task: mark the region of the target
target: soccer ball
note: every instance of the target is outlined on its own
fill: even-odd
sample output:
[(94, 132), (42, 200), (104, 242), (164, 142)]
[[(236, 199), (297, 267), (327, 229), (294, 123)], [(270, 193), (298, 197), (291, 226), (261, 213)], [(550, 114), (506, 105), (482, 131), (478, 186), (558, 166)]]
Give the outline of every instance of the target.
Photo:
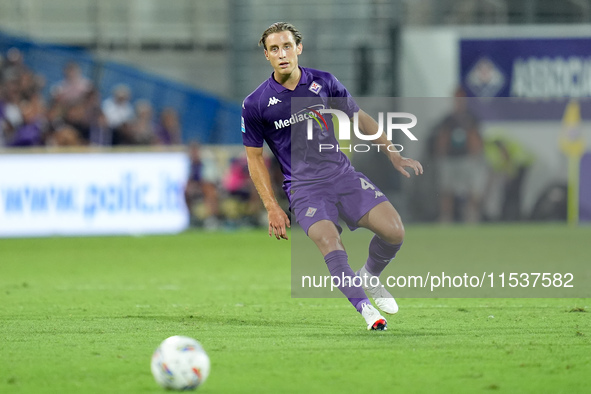
[(164, 388), (176, 390), (192, 390), (204, 383), (208, 376), (210, 371), (210, 361), (207, 354), (199, 342), (195, 339), (183, 336), (172, 336), (163, 341), (153, 354), (151, 362), (151, 371), (157, 383)]

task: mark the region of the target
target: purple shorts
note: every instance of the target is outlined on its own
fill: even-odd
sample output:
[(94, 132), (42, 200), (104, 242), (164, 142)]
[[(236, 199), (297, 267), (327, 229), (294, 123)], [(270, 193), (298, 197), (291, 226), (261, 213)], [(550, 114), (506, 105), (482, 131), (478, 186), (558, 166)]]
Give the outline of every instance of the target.
[(341, 175), (332, 180), (305, 185), (299, 185), (291, 189), (291, 209), (298, 223), (307, 234), (310, 226), (319, 220), (331, 220), (335, 225), (341, 233), (342, 229), (339, 223), (339, 218), (343, 219), (350, 229), (354, 230), (358, 228), (357, 222), (376, 205), (389, 200), (365, 175), (359, 172), (353, 171)]

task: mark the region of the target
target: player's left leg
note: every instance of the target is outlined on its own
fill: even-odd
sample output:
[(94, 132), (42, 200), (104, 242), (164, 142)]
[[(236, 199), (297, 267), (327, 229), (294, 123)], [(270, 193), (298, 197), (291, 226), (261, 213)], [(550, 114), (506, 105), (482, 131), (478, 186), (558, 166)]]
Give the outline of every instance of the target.
[(401, 248), (405, 233), (403, 224), (399, 214), (389, 201), (384, 201), (374, 207), (357, 222), (359, 226), (369, 229), (375, 234), (370, 243), (369, 248), (369, 255), (365, 264), (357, 273), (363, 280), (364, 288), (372, 297), (380, 309), (386, 313), (393, 314), (398, 311), (398, 306), (395, 300), (392, 296), (379, 281), (379, 276)]
[(391, 244), (401, 244), (404, 238), (405, 232), (403, 224), (399, 214), (389, 201), (383, 201), (374, 207), (368, 212), (358, 221), (358, 225), (368, 229), (385, 241)]

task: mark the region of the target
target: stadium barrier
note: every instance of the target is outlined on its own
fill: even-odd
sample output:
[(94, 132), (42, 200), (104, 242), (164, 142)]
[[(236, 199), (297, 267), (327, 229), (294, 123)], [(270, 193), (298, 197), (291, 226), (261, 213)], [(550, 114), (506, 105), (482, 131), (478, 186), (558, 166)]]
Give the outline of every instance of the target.
[(188, 217), (183, 198), (184, 186), (187, 178), (189, 165), (186, 153), (178, 148), (159, 148), (151, 151), (131, 150), (101, 150), (93, 149), (61, 150), (47, 154), (45, 150), (5, 151), (0, 153), (0, 237), (28, 237), (32, 236), (173, 233), (181, 232), (188, 227)]

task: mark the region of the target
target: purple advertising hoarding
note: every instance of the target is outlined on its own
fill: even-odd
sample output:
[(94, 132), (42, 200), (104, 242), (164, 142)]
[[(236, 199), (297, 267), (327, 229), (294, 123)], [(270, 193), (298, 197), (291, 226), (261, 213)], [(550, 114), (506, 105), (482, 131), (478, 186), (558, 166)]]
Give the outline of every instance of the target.
[(510, 97), (516, 99), (496, 103), (508, 105), (492, 111), (485, 109), (481, 115), (483, 119), (498, 120), (544, 120), (561, 119), (565, 105), (570, 98), (581, 98), (581, 118), (591, 118), (591, 45), (591, 38), (571, 38), (549, 39), (526, 38), (528, 39), (464, 39), (460, 41), (460, 80), (468, 97)]
[[(572, 128), (579, 129), (578, 122), (591, 119), (591, 38), (522, 38), (504, 39), (464, 39), (460, 41), (460, 81), (468, 97), (482, 97), (471, 102), (474, 111), (483, 121), (557, 121), (562, 123), (562, 128)], [(581, 161), (580, 174), (579, 217), (580, 221), (591, 221), (591, 154), (587, 153)], [(579, 109), (576, 117), (567, 120), (565, 111), (571, 99), (577, 99)], [(490, 100), (489, 97), (506, 97), (501, 100)]]
[(532, 98), (555, 97), (571, 98), (580, 97), (591, 97), (591, 38), (529, 39), (469, 39), (461, 40), (460, 45), (461, 58), (460, 63), (461, 80), (467, 91), (468, 96), (481, 97), (527, 97)]

